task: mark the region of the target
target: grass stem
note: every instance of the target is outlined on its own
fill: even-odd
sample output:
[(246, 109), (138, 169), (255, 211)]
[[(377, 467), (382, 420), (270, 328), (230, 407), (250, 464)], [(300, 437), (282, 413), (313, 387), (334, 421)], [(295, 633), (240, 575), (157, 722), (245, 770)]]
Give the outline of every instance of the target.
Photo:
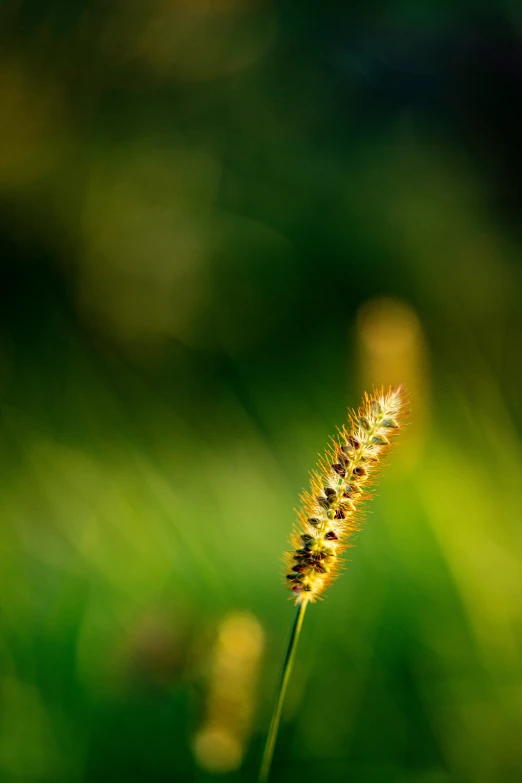
[(267, 783), (269, 775), (277, 737), (281, 716), (283, 706), (295, 656), (296, 649), (308, 601), (303, 601), (298, 603), (294, 622), (289, 641), (283, 668), (279, 691), (270, 726), (267, 738), (262, 761), (259, 778), (259, 783)]

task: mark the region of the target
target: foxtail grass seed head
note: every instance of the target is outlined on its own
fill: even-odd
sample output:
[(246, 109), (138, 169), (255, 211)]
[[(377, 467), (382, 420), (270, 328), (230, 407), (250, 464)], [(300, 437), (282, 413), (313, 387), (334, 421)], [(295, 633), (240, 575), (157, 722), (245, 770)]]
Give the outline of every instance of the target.
[(262, 626), (252, 614), (244, 612), (231, 612), (221, 620), (212, 657), (208, 687), (206, 716), (204, 722), (194, 738), (193, 748), (197, 763), (203, 769), (215, 774), (232, 772), (240, 767), (252, 728), (252, 720), (256, 699), (256, 690), (264, 648), (265, 637)]
[(402, 386), (372, 391), (372, 395), (365, 394), (361, 407), (355, 412), (350, 412), (348, 425), (339, 429), (337, 436), (311, 476), (311, 490), (301, 496), (302, 506), (298, 513), (298, 527), (290, 538), (294, 550), (286, 554), (286, 581), (297, 603), (313, 601), (320, 597), (339, 571), (339, 556), (349, 546), (350, 538), (359, 527), (359, 515), (361, 504), (369, 495), (368, 490), (379, 471), (384, 457), (403, 422), (405, 415), (405, 396)]

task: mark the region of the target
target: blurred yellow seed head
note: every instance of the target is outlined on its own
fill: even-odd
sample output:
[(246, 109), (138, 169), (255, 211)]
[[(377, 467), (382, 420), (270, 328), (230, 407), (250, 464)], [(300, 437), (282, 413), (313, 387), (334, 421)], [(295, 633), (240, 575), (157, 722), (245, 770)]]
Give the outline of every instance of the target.
[(213, 655), (205, 721), (195, 737), (193, 744), (194, 753), (199, 766), (210, 772), (223, 773), (238, 769), (241, 764), (250, 730), (255, 698), (255, 693), (264, 643), (264, 635), (262, 627), (254, 616), (245, 612), (233, 612), (224, 617), (219, 627)]

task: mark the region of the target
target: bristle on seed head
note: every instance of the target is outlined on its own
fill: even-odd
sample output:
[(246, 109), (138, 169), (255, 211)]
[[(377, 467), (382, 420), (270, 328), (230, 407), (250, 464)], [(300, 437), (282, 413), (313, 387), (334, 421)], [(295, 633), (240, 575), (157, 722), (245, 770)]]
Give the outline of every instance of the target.
[(293, 551), (286, 553), (287, 584), (297, 603), (317, 600), (338, 573), (340, 555), (349, 545), (349, 539), (358, 528), (358, 514), (361, 502), (367, 497), (367, 490), (379, 472), (383, 459), (406, 416), (404, 389), (400, 386), (372, 391), (371, 395), (365, 394), (359, 410), (349, 414), (348, 426), (342, 426), (324, 458), (319, 461), (316, 472), (312, 473), (310, 492), (303, 493), (301, 510), (298, 515), (299, 528), (292, 536)]

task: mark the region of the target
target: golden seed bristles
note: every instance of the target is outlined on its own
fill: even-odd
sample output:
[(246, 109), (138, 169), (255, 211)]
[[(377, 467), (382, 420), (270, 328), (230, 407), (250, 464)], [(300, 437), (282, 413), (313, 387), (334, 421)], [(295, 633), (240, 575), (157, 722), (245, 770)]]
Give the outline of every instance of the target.
[(349, 545), (350, 537), (359, 526), (358, 521), (360, 505), (368, 496), (368, 489), (381, 467), (382, 461), (405, 417), (405, 399), (401, 386), (373, 391), (371, 396), (366, 393), (358, 411), (349, 413), (349, 426), (340, 428), (337, 436), (311, 476), (311, 491), (301, 495), (302, 506), (298, 513), (298, 528), (291, 537), (293, 551), (287, 553), (285, 559), (287, 567), (286, 581), (297, 602), (316, 601), (339, 571), (339, 556)]

